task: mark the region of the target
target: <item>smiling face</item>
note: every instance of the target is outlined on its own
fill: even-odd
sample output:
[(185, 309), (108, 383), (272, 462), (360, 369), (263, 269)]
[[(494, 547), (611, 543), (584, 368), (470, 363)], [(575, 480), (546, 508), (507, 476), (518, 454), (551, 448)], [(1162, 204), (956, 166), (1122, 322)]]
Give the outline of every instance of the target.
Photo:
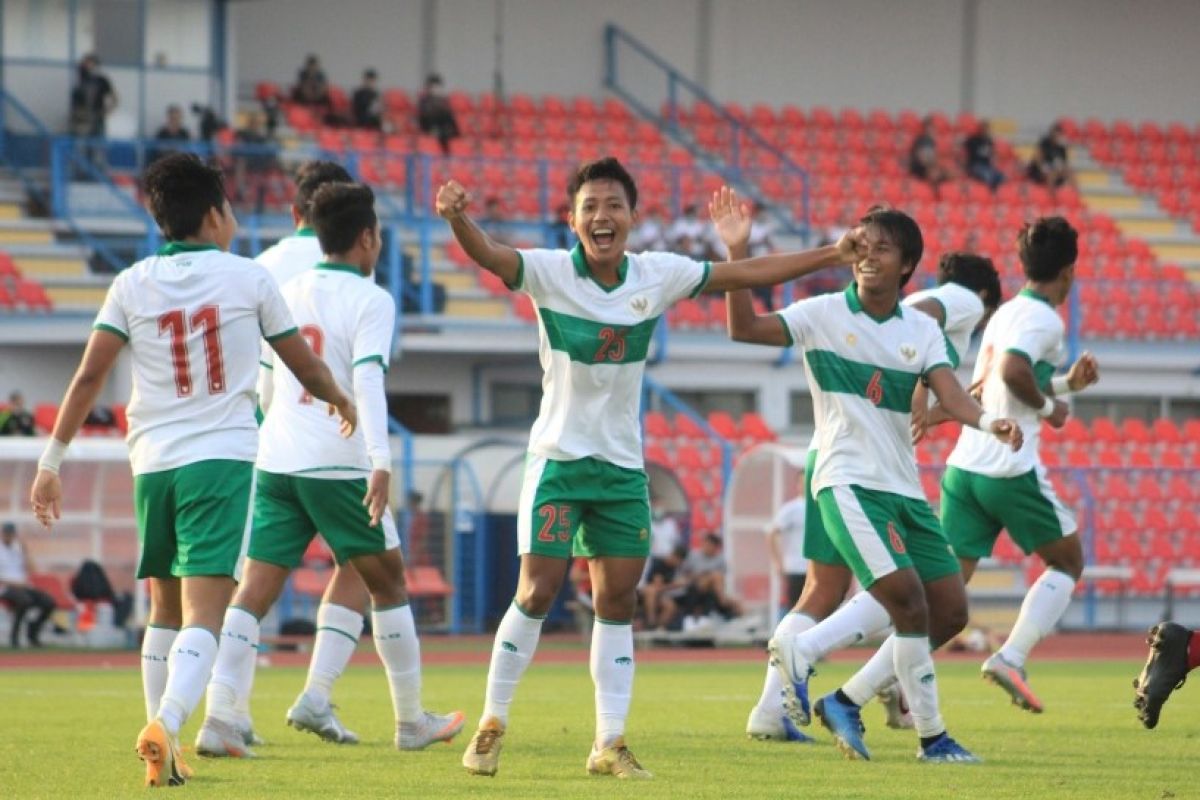
[(624, 188), (620, 182), (608, 178), (588, 181), (581, 185), (575, 197), (575, 205), (568, 221), (582, 245), (590, 262), (598, 264), (608, 264), (623, 258), (629, 232), (636, 219), (636, 213), (632, 210)]
[(877, 225), (868, 224), (864, 229), (863, 242), (859, 260), (853, 265), (853, 275), (860, 293), (874, 293), (898, 290), (902, 276), (912, 271), (913, 265), (902, 264), (900, 249), (890, 236)]

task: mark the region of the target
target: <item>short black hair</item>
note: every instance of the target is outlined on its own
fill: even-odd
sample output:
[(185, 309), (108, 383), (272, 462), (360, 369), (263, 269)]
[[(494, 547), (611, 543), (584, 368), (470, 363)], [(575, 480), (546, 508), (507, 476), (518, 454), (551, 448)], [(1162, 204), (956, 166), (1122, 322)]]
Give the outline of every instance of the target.
[(1063, 270), (1074, 264), (1078, 256), (1078, 233), (1064, 217), (1057, 216), (1039, 218), (1032, 223), (1024, 225), (1018, 235), (1018, 253), (1027, 279), (1036, 282), (1045, 282), (1055, 280)]
[(298, 168), (294, 180), (296, 189), (293, 204), (299, 211), (304, 222), (311, 224), (311, 205), (312, 197), (320, 187), (330, 183), (354, 183), (353, 178), (345, 168), (336, 162), (324, 160), (311, 160), (305, 162)]
[(588, 182), (598, 180), (614, 180), (621, 184), (625, 191), (631, 211), (636, 209), (638, 194), (634, 179), (619, 161), (615, 157), (609, 156), (581, 164), (569, 181), (567, 191), (573, 209), (575, 204), (575, 199), (581, 187)]
[(912, 266), (912, 270), (902, 276), (900, 286), (903, 287), (911, 278), (923, 254), (923, 238), (918, 224), (909, 216), (903, 212), (892, 208), (874, 208), (859, 220), (862, 226), (877, 226), (896, 246), (900, 252), (901, 262)]
[(964, 252), (947, 252), (942, 255), (939, 261), (937, 272), (937, 284), (941, 285), (950, 282), (958, 284), (974, 293), (983, 292), (983, 302), (986, 308), (994, 310), (999, 306), (1002, 296), (1000, 277), (991, 259), (985, 256)]
[(374, 207), (375, 196), (370, 188), (362, 184), (332, 183), (319, 187), (312, 199), (312, 223), (324, 254), (339, 254), (349, 252), (364, 229), (374, 229), (377, 223), (377, 217)]
[(373, 68), (369, 68), (364, 71), (363, 76), (364, 79), (376, 79), (378, 76), (377, 71)]
[(143, 186), (149, 210), (166, 239), (177, 241), (197, 234), (210, 208), (223, 211), (226, 200), (225, 186), (221, 171), (207, 164), (192, 153), (175, 152), (156, 159), (143, 175)]

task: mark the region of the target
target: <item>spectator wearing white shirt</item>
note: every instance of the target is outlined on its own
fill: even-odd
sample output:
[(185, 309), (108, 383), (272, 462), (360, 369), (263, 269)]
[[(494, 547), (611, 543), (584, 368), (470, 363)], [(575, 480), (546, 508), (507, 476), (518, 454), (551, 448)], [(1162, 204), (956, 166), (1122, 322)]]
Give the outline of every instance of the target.
[(31, 609), (36, 609), (36, 616), (28, 622), (27, 631), (29, 644), (35, 647), (41, 647), (40, 634), (42, 627), (55, 609), (55, 601), (50, 595), (32, 586), (29, 577), (33, 570), (33, 565), (21, 542), (17, 540), (16, 525), (7, 521), (0, 532), (0, 599), (8, 603), (14, 613), (10, 636), (10, 644), (15, 650), (19, 645), (19, 636), (22, 620)]
[(785, 580), (789, 607), (797, 602), (804, 588), (807, 569), (807, 561), (803, 554), (806, 504), (803, 493), (780, 506), (773, 520), (765, 529), (769, 554), (773, 568)]
[(640, 605), (644, 613), (647, 629), (663, 628), (673, 615), (674, 605), (664, 594), (674, 579), (676, 571), (681, 561), (682, 545), (682, 536), (677, 520), (665, 512), (659, 495), (651, 495), (651, 509), (650, 554), (640, 590)]

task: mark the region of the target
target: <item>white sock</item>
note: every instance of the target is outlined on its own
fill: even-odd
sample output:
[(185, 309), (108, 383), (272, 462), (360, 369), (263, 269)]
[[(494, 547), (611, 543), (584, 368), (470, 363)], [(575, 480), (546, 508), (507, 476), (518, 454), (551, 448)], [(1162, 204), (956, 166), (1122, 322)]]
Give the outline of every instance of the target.
[(411, 606), (405, 605), (372, 611), (372, 625), (376, 648), (387, 673), (396, 722), (416, 722), (421, 714), (421, 680), (420, 649)]
[(489, 671), (484, 710), (482, 720), (494, 717), (502, 723), (507, 724), (509, 707), (520, 679), (531, 661), (536, 650), (544, 617), (531, 617), (525, 614), (514, 601), (504, 616), (497, 630)]
[(218, 650), (217, 637), (213, 632), (201, 627), (191, 626), (182, 629), (174, 641), (168, 663), (169, 672), (167, 682), (159, 709), (158, 717), (171, 735), (177, 736), (181, 727), (198, 704), (209, 681)]
[(252, 679), (260, 633), (259, 620), (252, 614), (239, 606), (230, 606), (226, 611), (222, 626), (219, 647), (208, 688), (206, 714), (231, 724), (237, 724), (239, 715), (238, 708), (239, 692), (246, 683), (246, 673)]
[(894, 649), (897, 636), (893, 635), (887, 638), (876, 652), (840, 689), (855, 704), (861, 706), (865, 704), (881, 690), (891, 683), (896, 678)]
[(357, 646), (363, 627), (364, 618), (361, 614), (346, 607), (330, 603), (320, 603), (317, 616), (317, 630), (306, 683), (303, 692), (320, 707), (327, 705), (335, 682), (344, 672)]
[[(783, 714), (783, 680), (777, 669), (768, 664), (762, 692), (757, 706), (760, 710), (770, 713)], [(803, 633), (818, 623), (809, 616), (798, 612), (792, 612), (785, 615), (780, 621), (774, 631), (773, 636), (796, 635)]]
[(1017, 620), (1007, 640), (999, 651), (1002, 658), (1017, 667), (1022, 667), (1036, 643), (1053, 631), (1069, 604), (1076, 582), (1069, 576), (1057, 570), (1048, 568), (1040, 576), (1026, 594)]
[(157, 716), (162, 696), (166, 686), (168, 674), (168, 660), (172, 644), (180, 631), (176, 628), (163, 627), (151, 624), (146, 627), (141, 650), (143, 691), (148, 722)]
[(832, 652), (864, 640), (888, 628), (891, 622), (888, 612), (869, 592), (861, 591), (828, 617), (801, 636), (796, 643), (797, 650), (810, 664), (814, 664)]
[(597, 617), (593, 626), (590, 659), (590, 671), (595, 687), (596, 725), (596, 744), (602, 748), (623, 735), (631, 701), (634, 675), (634, 655), (631, 623), (606, 621)]
[(945, 727), (939, 712), (937, 681), (928, 636), (906, 635), (897, 634), (893, 637), (895, 674), (904, 692), (911, 711), (917, 734), (922, 738), (936, 736), (944, 732)]

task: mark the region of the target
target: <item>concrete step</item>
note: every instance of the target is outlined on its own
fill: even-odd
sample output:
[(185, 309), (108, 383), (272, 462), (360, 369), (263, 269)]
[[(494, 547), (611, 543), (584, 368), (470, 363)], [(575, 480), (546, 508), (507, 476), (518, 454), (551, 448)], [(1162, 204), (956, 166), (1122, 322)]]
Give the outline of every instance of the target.
[[(34, 257), (23, 256), (14, 258), (14, 262), (24, 275), (44, 281), (50, 278), (76, 278), (91, 277), (87, 263), (83, 260), (78, 258)], [(106, 284), (111, 282), (111, 278), (101, 278)]]
[(510, 307), (508, 303), (496, 298), (488, 297), (465, 297), (456, 295), (447, 298), (444, 314), (451, 317), (458, 317), (499, 319), (508, 317), (510, 313)]
[(1123, 217), (1119, 215), (1113, 215), (1117, 225), (1125, 235), (1147, 239), (1154, 237), (1175, 236), (1179, 231), (1179, 225), (1175, 220), (1164, 216), (1160, 218), (1140, 217)]
[(33, 228), (24, 229), (0, 227), (0, 249), (8, 249), (7, 246), (11, 244), (51, 244), (53, 240), (53, 234), (50, 230)]
[(478, 288), (479, 284), (477, 278), (472, 272), (461, 270), (433, 270), (431, 274), (433, 282), (441, 285), (451, 292), (474, 289)]
[(1109, 213), (1125, 211), (1129, 212), (1142, 211), (1146, 208), (1146, 204), (1142, 197), (1127, 191), (1116, 191), (1113, 187), (1102, 191), (1090, 190), (1082, 192), (1082, 199), (1089, 208)]
[(1166, 262), (1173, 262), (1189, 267), (1200, 267), (1200, 242), (1193, 241), (1188, 243), (1151, 243), (1151, 248), (1159, 259)]
[(61, 308), (65, 310), (98, 310), (105, 299), (107, 288), (102, 286), (57, 286), (52, 284), (46, 286), (46, 291), (56, 308)]
[(24, 217), (24, 210), (23, 205), (19, 202), (8, 201), (0, 200), (0, 219), (20, 219)]

